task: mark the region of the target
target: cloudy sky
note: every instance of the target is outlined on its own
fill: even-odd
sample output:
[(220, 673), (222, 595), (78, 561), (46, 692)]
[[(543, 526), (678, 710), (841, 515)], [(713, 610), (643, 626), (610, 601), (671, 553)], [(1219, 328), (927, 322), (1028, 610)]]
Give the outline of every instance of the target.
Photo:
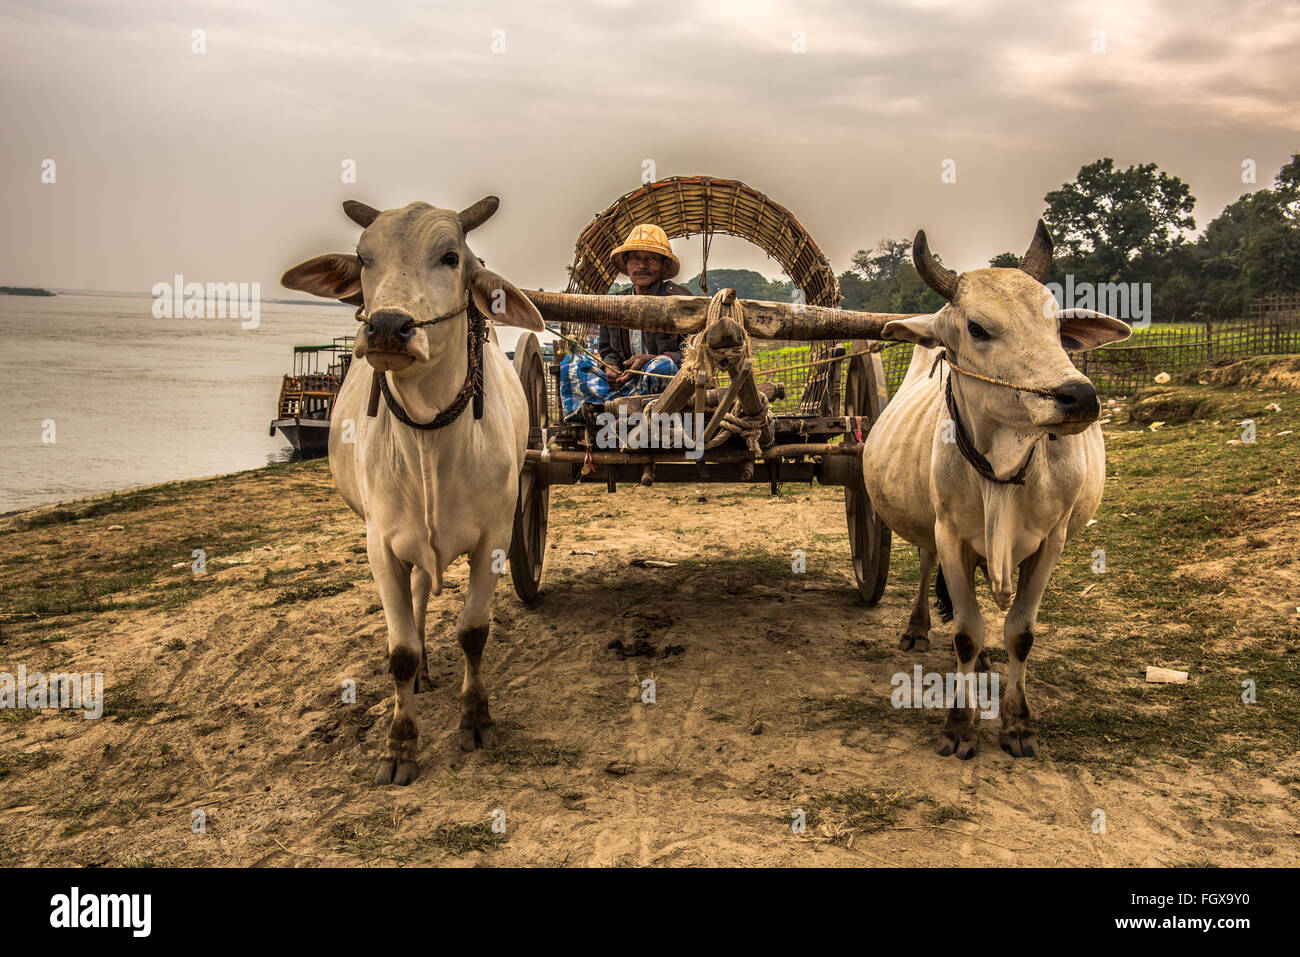
[[(1125, 165), (1150, 161), (1187, 181), (1198, 200), (1198, 226), (1243, 192), (1266, 185), (1300, 141), (1300, 3), (1203, 0), (1013, 3), (994, 0), (776, 3), (759, 0), (560, 3), (541, 0), (394, 3), (135, 0), (128, 4), (0, 0), (1, 190), (7, 225), (0, 243), (0, 283), (143, 291), (177, 273), (196, 281), (259, 282), (270, 296), (284, 268), (315, 253), (349, 248), (357, 233), (338, 208), (345, 197), (388, 208), (418, 199), (458, 209), (491, 192), (501, 196), (501, 212), (475, 235), (476, 251), (521, 286), (562, 288), (575, 237), (593, 215), (640, 182), (643, 160), (653, 160), (658, 177), (701, 173), (744, 180), (794, 211), (841, 272), (854, 250), (925, 227), (937, 252), (958, 269), (979, 266), (1000, 250), (1025, 248), (1046, 193), (1101, 155)], [(743, 242), (717, 240), (710, 261), (778, 274), (780, 268)], [(678, 241), (688, 276), (699, 266), (699, 241)], [(1246, 158), (1257, 163), (1259, 186), (1241, 183)], [(42, 162), (55, 160), (56, 183), (41, 183)], [(356, 185), (341, 180), (344, 160), (356, 161)], [(941, 182), (943, 161), (955, 161), (956, 183)], [(193, 52), (195, 30), (203, 30), (204, 53)]]

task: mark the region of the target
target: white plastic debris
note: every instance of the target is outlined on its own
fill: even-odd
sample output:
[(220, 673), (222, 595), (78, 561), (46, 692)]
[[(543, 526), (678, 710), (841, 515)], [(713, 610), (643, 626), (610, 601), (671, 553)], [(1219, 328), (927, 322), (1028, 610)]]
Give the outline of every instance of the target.
[(1163, 421), (1156, 421), (1151, 423), (1149, 427), (1151, 431), (1157, 430), (1162, 427), (1166, 423)]
[(1186, 683), (1188, 679), (1188, 672), (1180, 671), (1152, 666), (1148, 666), (1146, 670), (1146, 681), (1152, 683)]
[(1154, 378), (1154, 382), (1158, 384), (1168, 384), (1171, 380), (1171, 376), (1166, 372), (1159, 372)]
[(1282, 411), (1280, 406), (1276, 403), (1271, 403), (1266, 407), (1266, 411), (1273, 412), (1278, 412)]

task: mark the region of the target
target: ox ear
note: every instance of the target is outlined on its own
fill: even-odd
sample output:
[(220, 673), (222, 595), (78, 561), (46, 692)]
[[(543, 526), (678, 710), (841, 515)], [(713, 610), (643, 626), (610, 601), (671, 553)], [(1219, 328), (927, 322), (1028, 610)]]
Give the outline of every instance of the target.
[(469, 281), (470, 291), (479, 310), (485, 317), (498, 322), (540, 332), (546, 329), (541, 315), (531, 301), (513, 284), (491, 271), (480, 266), (471, 275)]
[(882, 338), (887, 340), (906, 341), (928, 348), (936, 348), (942, 345), (935, 333), (934, 324), (938, 314), (932, 314), (892, 320), (886, 323), (882, 331)]
[(356, 256), (345, 254), (326, 254), (306, 261), (288, 270), (281, 278), (281, 283), (284, 287), (327, 298), (343, 299), (350, 302), (361, 293), (361, 265)]
[(1131, 329), (1127, 324), (1102, 313), (1084, 309), (1069, 309), (1059, 311), (1060, 327), (1060, 336), (1063, 347), (1068, 351), (1087, 351), (1109, 343), (1123, 341), (1131, 335)]

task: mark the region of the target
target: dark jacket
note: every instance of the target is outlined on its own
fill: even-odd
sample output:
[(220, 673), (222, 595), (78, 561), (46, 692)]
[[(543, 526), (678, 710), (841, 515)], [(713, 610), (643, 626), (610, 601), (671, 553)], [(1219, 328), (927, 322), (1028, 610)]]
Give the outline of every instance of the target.
[[(622, 368), (625, 360), (636, 352), (625, 351), (622, 341), (622, 333), (632, 331), (610, 326), (599, 326), (598, 354), (605, 363)], [(679, 334), (652, 332), (642, 332), (646, 353), (653, 355), (665, 355), (680, 367), (682, 361), (681, 346), (685, 337)], [(662, 280), (651, 290), (650, 295), (671, 296), (689, 296), (693, 294), (686, 288), (669, 280)], [(631, 295), (634, 290), (630, 287), (617, 295)]]

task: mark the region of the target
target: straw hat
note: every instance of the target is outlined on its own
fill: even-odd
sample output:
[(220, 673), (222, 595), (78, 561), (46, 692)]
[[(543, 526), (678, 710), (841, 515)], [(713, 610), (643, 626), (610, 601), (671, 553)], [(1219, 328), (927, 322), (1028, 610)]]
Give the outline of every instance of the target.
[(676, 276), (680, 269), (680, 262), (673, 253), (666, 232), (659, 225), (645, 223), (634, 226), (625, 243), (613, 250), (610, 257), (613, 264), (620, 273), (626, 274), (626, 253), (633, 251), (645, 251), (660, 254), (664, 259), (662, 279), (667, 280)]

